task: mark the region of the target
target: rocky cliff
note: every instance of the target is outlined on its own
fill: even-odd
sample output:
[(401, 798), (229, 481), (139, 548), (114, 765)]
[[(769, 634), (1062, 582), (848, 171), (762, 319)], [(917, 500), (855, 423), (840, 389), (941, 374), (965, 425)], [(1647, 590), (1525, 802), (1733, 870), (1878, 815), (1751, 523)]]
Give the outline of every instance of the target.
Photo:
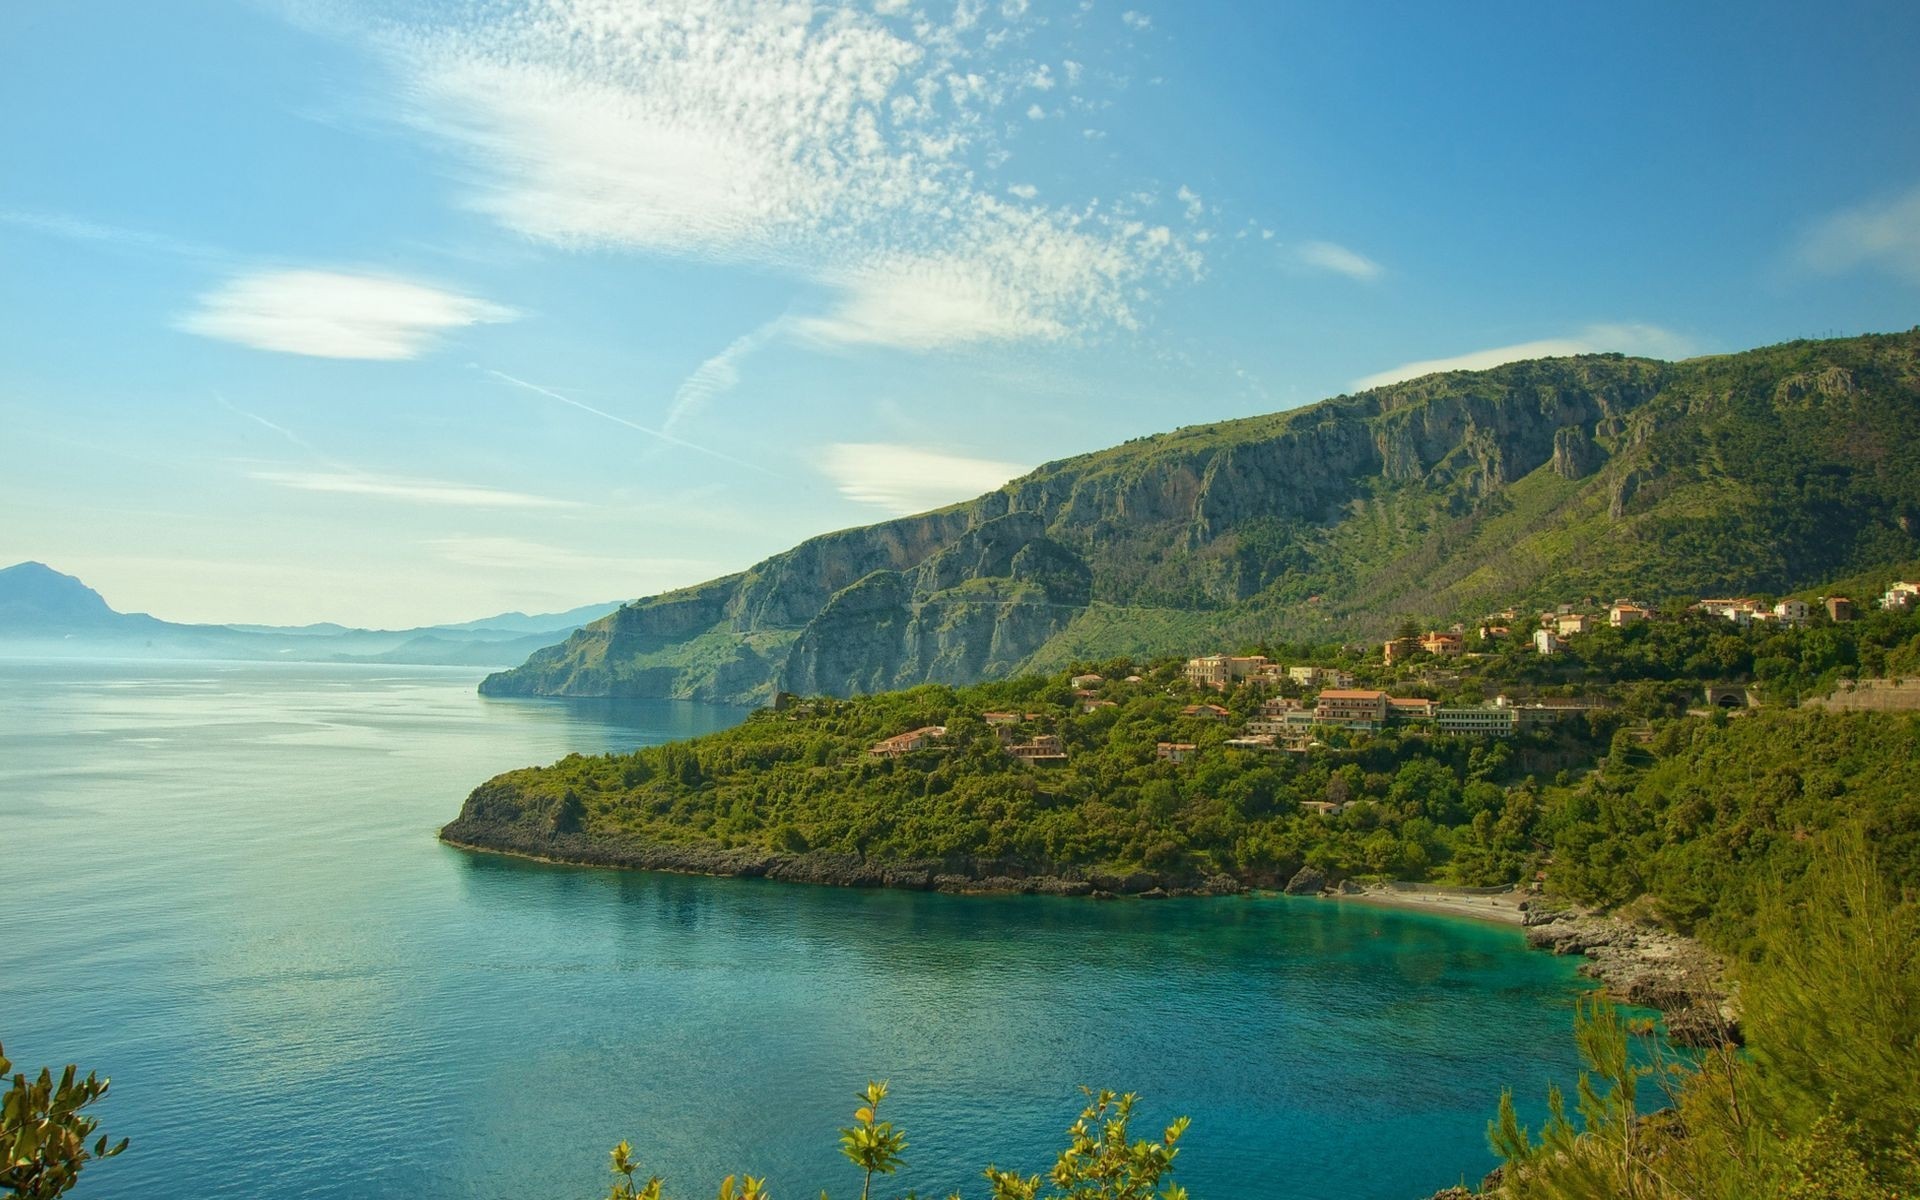
[(943, 510), (817, 537), (734, 576), (634, 603), (482, 685), (489, 694), (645, 695), (756, 703), (778, 690), (843, 694), (930, 682), (965, 683), (1077, 657), (1187, 651), (1215, 639), (1371, 637), (1407, 618), (1453, 618), (1520, 601), (1620, 593), (1655, 599), (1710, 590), (1785, 590), (1920, 554), (1920, 331), (1825, 342), (1806, 342), (1675, 364), (1602, 355), (1540, 360), (1485, 371), (1444, 373), (1278, 414), (1183, 429), (1045, 466), (995, 492)]

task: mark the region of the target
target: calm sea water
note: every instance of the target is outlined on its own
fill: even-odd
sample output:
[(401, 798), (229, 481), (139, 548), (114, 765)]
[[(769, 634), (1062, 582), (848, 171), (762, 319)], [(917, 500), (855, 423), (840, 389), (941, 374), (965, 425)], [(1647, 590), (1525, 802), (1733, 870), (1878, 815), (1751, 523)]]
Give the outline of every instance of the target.
[(632, 747), (727, 726), (738, 711), (681, 703), (484, 701), (469, 671), (414, 668), (0, 662), (0, 1040), (21, 1065), (78, 1060), (113, 1077), (105, 1128), (134, 1139), (126, 1156), (92, 1169), (81, 1196), (586, 1198), (604, 1193), (606, 1147), (624, 1137), (684, 1196), (706, 1195), (722, 1172), (767, 1174), (778, 1197), (858, 1193), (833, 1141), (866, 1078), (888, 1077), (911, 1146), (900, 1189), (979, 1195), (982, 1160), (1044, 1171), (1086, 1083), (1140, 1091), (1149, 1123), (1193, 1115), (1180, 1175), (1202, 1200), (1266, 1196), (1409, 1200), (1491, 1166), (1482, 1131), (1505, 1082), (1532, 1099), (1549, 1075), (1570, 1079), (1571, 964), (1525, 950), (1515, 930), (1308, 900), (1231, 899), (1153, 904), (904, 894), (555, 868), (451, 851), (433, 837), (475, 783), (512, 766)]

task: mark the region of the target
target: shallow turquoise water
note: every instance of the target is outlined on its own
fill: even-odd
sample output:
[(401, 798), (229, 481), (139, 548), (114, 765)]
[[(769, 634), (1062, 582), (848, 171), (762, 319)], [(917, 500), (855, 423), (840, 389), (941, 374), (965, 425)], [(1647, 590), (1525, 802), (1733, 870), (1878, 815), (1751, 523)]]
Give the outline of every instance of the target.
[(777, 1197), (858, 1194), (833, 1142), (865, 1078), (888, 1077), (911, 1146), (900, 1189), (978, 1194), (982, 1162), (1044, 1170), (1086, 1082), (1142, 1092), (1149, 1120), (1194, 1116), (1179, 1174), (1200, 1200), (1260, 1196), (1409, 1200), (1491, 1166), (1482, 1132), (1504, 1082), (1533, 1098), (1549, 1074), (1570, 1080), (1571, 964), (1526, 951), (1514, 930), (1308, 900), (1262, 899), (1122, 903), (865, 892), (548, 867), (451, 851), (433, 839), (470, 787), (500, 769), (685, 736), (736, 721), (738, 712), (683, 703), (484, 701), (465, 670), (354, 667), (0, 662), (0, 1039), (19, 1064), (79, 1060), (114, 1077), (105, 1124), (135, 1141), (127, 1156), (94, 1168), (80, 1195), (582, 1198), (605, 1193), (605, 1148), (625, 1136), (682, 1196), (704, 1195), (727, 1170), (769, 1175)]

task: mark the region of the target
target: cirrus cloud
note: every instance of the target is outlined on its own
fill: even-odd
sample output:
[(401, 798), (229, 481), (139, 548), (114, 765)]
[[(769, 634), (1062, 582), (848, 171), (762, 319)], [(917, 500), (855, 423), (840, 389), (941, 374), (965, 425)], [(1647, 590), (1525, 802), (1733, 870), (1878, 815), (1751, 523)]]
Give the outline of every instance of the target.
[(1798, 246), (1800, 263), (1823, 274), (1836, 274), (1862, 267), (1878, 268), (1913, 283), (1920, 283), (1920, 184), (1899, 195), (1865, 203), (1828, 216), (1809, 231)]
[(1380, 277), (1384, 270), (1379, 263), (1345, 246), (1329, 241), (1309, 241), (1299, 245), (1295, 252), (1297, 259), (1305, 266), (1342, 275), (1360, 282), (1370, 282)]
[(1350, 386), (1358, 391), (1444, 372), (1484, 370), (1527, 359), (1611, 352), (1671, 359), (1685, 358), (1697, 352), (1694, 342), (1684, 336), (1649, 324), (1597, 324), (1588, 326), (1575, 335), (1493, 347), (1442, 358), (1414, 361), (1360, 378)]
[(844, 497), (902, 515), (939, 507), (992, 491), (1031, 468), (1008, 462), (969, 457), (910, 445), (882, 443), (840, 443), (826, 447), (819, 461), (820, 469), (835, 482)]
[[(978, 7), (961, 5), (945, 23), (924, 15), (897, 22), (862, 6), (783, 0), (659, 0), (642, 6), (602, 0), (505, 0), (446, 20), (377, 26), (374, 39), (396, 71), (398, 102), (409, 124), (456, 152), (470, 205), (510, 229), (558, 247), (636, 251), (779, 269), (827, 288), (826, 310), (793, 326), (819, 340), (938, 350), (986, 341), (1059, 340), (1138, 323), (1137, 310), (1159, 285), (1198, 274), (1197, 240), (1142, 227), (1095, 203), (1054, 208), (984, 177), (1006, 160), (1004, 111), (1025, 109), (1039, 73), (1031, 60), (994, 52), (1029, 19), (1019, 5), (1001, 9), (1006, 24), (992, 29)], [(901, 316), (882, 319), (876, 301), (900, 306)]]
[(406, 502), (473, 508), (580, 508), (577, 502), (477, 485), (381, 475), (341, 470), (289, 470), (267, 469), (250, 472), (251, 479), (292, 490), (399, 500)]
[(390, 277), (319, 270), (269, 270), (238, 276), (200, 297), (199, 307), (178, 319), (177, 327), (191, 333), (269, 351), (342, 359), (405, 360), (425, 353), (442, 332), (475, 324), (513, 320), (516, 314), (504, 306), (424, 284)]

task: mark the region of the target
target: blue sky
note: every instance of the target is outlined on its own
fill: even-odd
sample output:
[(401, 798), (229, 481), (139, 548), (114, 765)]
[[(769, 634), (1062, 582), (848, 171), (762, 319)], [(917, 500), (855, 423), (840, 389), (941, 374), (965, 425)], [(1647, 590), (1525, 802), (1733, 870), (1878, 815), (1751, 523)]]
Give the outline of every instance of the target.
[(1286, 408), (1423, 369), (1601, 348), (1676, 358), (1801, 337), (1909, 328), (1920, 318), (1920, 8), (1910, 4), (1316, 5), (1080, 0), (441, 3), (29, 0), (0, 12), (0, 563), (36, 558), (85, 578), (117, 605), (174, 619), (411, 624), (641, 595), (735, 570), (814, 533), (963, 499), (1042, 462), (1180, 425)]

